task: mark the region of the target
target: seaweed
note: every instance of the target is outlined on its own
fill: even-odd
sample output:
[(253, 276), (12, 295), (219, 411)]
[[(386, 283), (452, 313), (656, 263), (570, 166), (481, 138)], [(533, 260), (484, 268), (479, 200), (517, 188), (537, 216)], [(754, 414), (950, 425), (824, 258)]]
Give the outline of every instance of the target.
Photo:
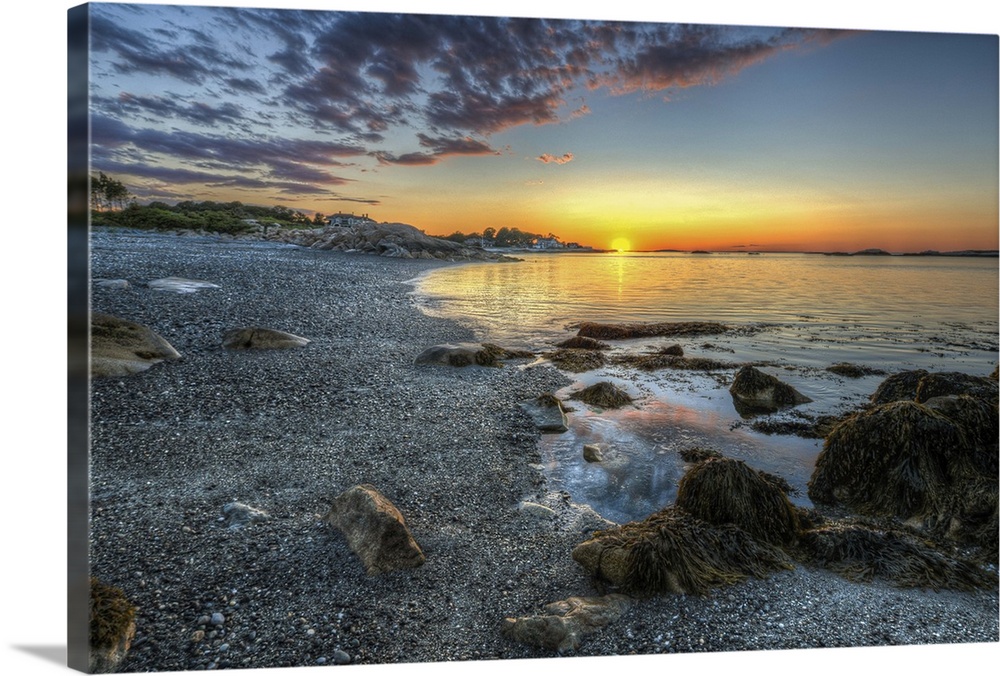
[(875, 579), (883, 579), (896, 586), (967, 591), (996, 588), (998, 580), (970, 561), (946, 555), (915, 535), (899, 530), (889, 529), (883, 530), (853, 523), (832, 523), (800, 534), (800, 553), (806, 562), (821, 566), (856, 582), (869, 582)]
[(570, 398), (580, 400), (590, 405), (602, 408), (618, 408), (630, 404), (633, 400), (628, 393), (609, 382), (601, 382), (570, 395)]
[(752, 576), (762, 578), (776, 571), (792, 569), (792, 561), (778, 547), (759, 541), (734, 525), (712, 526), (676, 507), (668, 507), (639, 522), (634, 522), (596, 533), (594, 538), (577, 546), (572, 555), (597, 581), (609, 583), (632, 595), (647, 596), (664, 593), (707, 594), (712, 588), (736, 583)]
[(762, 541), (778, 545), (794, 542), (799, 526), (797, 515), (786, 494), (791, 488), (784, 479), (755, 470), (739, 460), (718, 457), (707, 459), (691, 467), (679, 482), (676, 505), (691, 514), (713, 525), (733, 524)]

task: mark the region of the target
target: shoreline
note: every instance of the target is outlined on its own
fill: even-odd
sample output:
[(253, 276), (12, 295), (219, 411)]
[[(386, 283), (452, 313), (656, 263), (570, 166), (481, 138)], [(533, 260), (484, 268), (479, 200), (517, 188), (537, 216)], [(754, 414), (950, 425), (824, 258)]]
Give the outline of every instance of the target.
[[(148, 325), (182, 353), (183, 359), (129, 378), (94, 381), (92, 407), (92, 544), (94, 573), (120, 588), (140, 607), (138, 637), (123, 667), (127, 671), (332, 665), (334, 650), (344, 650), (356, 664), (551, 657), (552, 653), (513, 642), (499, 633), (504, 618), (534, 614), (550, 601), (599, 593), (569, 553), (598, 524), (546, 486), (534, 428), (515, 403), (571, 381), (551, 366), (459, 369), (414, 366), (414, 356), (432, 344), (475, 339), (453, 321), (428, 316), (417, 310), (408, 281), (448, 263), (384, 258), (230, 240), (205, 248), (195, 238), (99, 233), (92, 249), (93, 277), (129, 279), (132, 289), (92, 289), (92, 308)], [(664, 597), (636, 602), (621, 620), (585, 640), (577, 655), (588, 655), (997, 641), (997, 600), (995, 592), (926, 592), (847, 582), (831, 573), (799, 569), (718, 589), (707, 597)], [(335, 495), (357, 483), (372, 483), (397, 505), (428, 558), (421, 568), (368, 578), (340, 534), (318, 519)], [(235, 354), (218, 346), (223, 329), (255, 323), (301, 335), (314, 341), (300, 350)], [(208, 280), (222, 287), (179, 296), (145, 289), (140, 282), (168, 275)], [(269, 512), (270, 520), (233, 531), (220, 522), (222, 505), (233, 499)], [(517, 510), (526, 498), (558, 508), (556, 521), (538, 523)], [(222, 633), (193, 643), (201, 616), (223, 612)]]

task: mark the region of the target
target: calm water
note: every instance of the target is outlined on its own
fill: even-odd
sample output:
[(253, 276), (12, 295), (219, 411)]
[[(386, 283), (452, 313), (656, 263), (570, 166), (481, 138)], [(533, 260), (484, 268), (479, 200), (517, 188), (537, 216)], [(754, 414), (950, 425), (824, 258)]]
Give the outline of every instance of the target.
[[(648, 339), (615, 343), (615, 351), (640, 351), (679, 341), (689, 356), (705, 356), (733, 362), (753, 361), (815, 400), (795, 410), (812, 415), (847, 410), (865, 401), (884, 376), (848, 379), (824, 371), (832, 363), (847, 361), (892, 372), (914, 368), (989, 374), (998, 361), (998, 269), (997, 258), (845, 257), (799, 254), (530, 254), (520, 263), (462, 265), (436, 270), (416, 280), (415, 298), (424, 312), (452, 318), (471, 327), (480, 340), (540, 350), (572, 335), (580, 321), (716, 321), (753, 330), (688, 340)], [(672, 501), (684, 466), (676, 451), (692, 445), (711, 446), (762, 469), (781, 474), (801, 491), (793, 500), (806, 505), (805, 488), (821, 443), (788, 436), (767, 436), (749, 430), (734, 409), (727, 389), (734, 370), (703, 374), (667, 370), (648, 374), (615, 367), (576, 376), (574, 384), (557, 393), (562, 397), (592, 382), (610, 379), (637, 398), (636, 406), (617, 411), (595, 411), (579, 404), (567, 434), (543, 436), (541, 448), (551, 483), (617, 522), (640, 518)], [(580, 458), (583, 443), (598, 443), (604, 451), (604, 463), (590, 465)]]

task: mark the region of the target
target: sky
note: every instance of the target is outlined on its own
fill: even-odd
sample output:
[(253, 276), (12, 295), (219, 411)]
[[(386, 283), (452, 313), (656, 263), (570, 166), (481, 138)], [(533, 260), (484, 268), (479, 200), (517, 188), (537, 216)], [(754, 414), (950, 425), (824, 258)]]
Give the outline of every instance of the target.
[(93, 4), (90, 47), (92, 168), (122, 180), (139, 201), (211, 200), (287, 206), (308, 213), (365, 213), (377, 221), (408, 222), (434, 235), (513, 227), (599, 248), (852, 251), (873, 247), (896, 251), (998, 249), (998, 37), (994, 35), (613, 20), (551, 19), (254, 8)]

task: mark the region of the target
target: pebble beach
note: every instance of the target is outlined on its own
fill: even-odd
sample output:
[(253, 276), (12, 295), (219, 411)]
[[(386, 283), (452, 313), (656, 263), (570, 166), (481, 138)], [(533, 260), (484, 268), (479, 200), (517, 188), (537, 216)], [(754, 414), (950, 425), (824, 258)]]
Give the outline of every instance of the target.
[[(442, 263), (308, 249), (259, 241), (99, 231), (91, 239), (91, 278), (128, 281), (128, 286), (92, 286), (91, 309), (149, 326), (183, 355), (130, 377), (95, 379), (92, 384), (90, 481), (91, 569), (102, 581), (120, 588), (138, 608), (136, 636), (121, 671), (138, 672), (556, 658), (553, 652), (515, 642), (500, 632), (505, 618), (532, 615), (554, 600), (601, 594), (570, 554), (573, 548), (606, 523), (590, 509), (547, 485), (535, 426), (516, 404), (572, 382), (551, 364), (511, 363), (501, 368), (416, 365), (414, 358), (431, 345), (477, 340), (466, 328), (418, 310), (409, 281)], [(844, 647), (998, 643), (997, 591), (937, 592), (847, 581), (829, 572), (799, 568), (717, 589), (706, 597), (672, 595), (636, 601), (617, 622), (586, 638), (575, 656), (645, 655)], [(369, 576), (340, 533), (322, 518), (337, 495), (357, 484), (372, 484), (396, 505), (427, 558), (422, 567)], [(232, 351), (221, 347), (222, 333), (243, 326), (264, 326), (309, 338), (308, 346), (289, 350)], [(186, 293), (151, 289), (147, 281), (174, 276), (214, 284)], [(239, 527), (226, 520), (222, 509), (235, 501), (261, 511), (265, 518)], [(547, 506), (552, 514), (543, 518), (521, 507), (525, 501)]]

